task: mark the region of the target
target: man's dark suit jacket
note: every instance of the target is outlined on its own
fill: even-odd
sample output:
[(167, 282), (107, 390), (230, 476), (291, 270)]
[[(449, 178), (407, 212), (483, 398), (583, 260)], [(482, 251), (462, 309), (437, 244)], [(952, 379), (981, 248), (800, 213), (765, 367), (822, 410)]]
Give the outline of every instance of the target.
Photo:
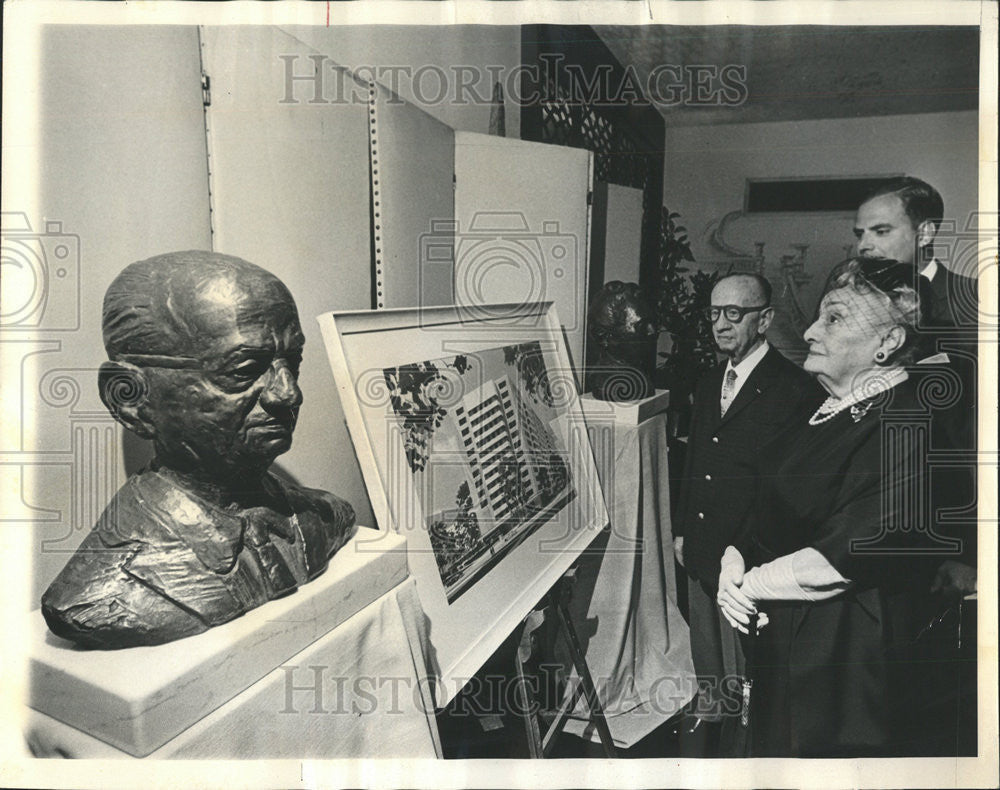
[(724, 417), (720, 417), (720, 393), (726, 365), (721, 365), (702, 378), (696, 390), (680, 497), (673, 526), (674, 536), (684, 536), (684, 560), (687, 572), (713, 592), (717, 587), (721, 555), (746, 516), (756, 493), (756, 460), (760, 450), (794, 415), (808, 420), (808, 408), (817, 408), (826, 395), (812, 377), (772, 347), (746, 380)]
[[(930, 473), (935, 509), (947, 508), (951, 513), (938, 521), (937, 529), (942, 534), (963, 539), (962, 555), (954, 558), (974, 567), (976, 562), (975, 452), (977, 445), (976, 433), (978, 409), (977, 385), (978, 365), (978, 282), (946, 269), (939, 260), (936, 274), (930, 282), (932, 299), (930, 312), (923, 324), (927, 353), (945, 352), (950, 359), (946, 365), (915, 365), (910, 369), (925, 405), (933, 414), (931, 447), (933, 451), (960, 452), (967, 461), (966, 466), (949, 465), (931, 468)], [(949, 382), (939, 393), (944, 393), (943, 402), (937, 403), (928, 395), (936, 389), (930, 380), (921, 388), (920, 378)]]
[(938, 261), (935, 276), (930, 282), (932, 298), (931, 310), (933, 318), (932, 323), (938, 326), (963, 328), (975, 330), (977, 326), (978, 294), (978, 281), (953, 272)]

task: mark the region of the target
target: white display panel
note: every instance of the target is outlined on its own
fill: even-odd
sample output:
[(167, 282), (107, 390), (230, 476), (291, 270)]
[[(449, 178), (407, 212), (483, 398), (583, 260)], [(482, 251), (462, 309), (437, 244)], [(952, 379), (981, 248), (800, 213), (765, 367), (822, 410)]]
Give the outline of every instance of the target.
[(374, 263), (374, 308), (448, 305), (453, 303), (450, 247), (454, 210), (454, 130), (411, 103), (405, 102), (384, 86), (373, 83), (369, 86), (369, 125)]
[[(242, 257), (271, 271), (287, 285), (296, 302), (307, 345), (299, 381), (304, 397), (292, 449), (274, 465), (303, 484), (332, 491), (352, 503), (362, 524), (372, 521), (360, 472), (352, 456), (339, 400), (313, 317), (331, 309), (363, 309), (371, 306), (371, 279), (367, 113), (365, 101), (312, 104), (314, 85), (298, 82), (289, 91), (281, 57), (294, 58), (295, 73), (305, 73), (317, 51), (280, 29), (255, 26), (206, 26), (203, 30), (203, 67), (211, 79), (211, 104), (205, 110), (209, 141), (213, 208), (214, 250)], [(349, 76), (339, 69), (340, 81), (331, 76), (322, 83), (328, 99)], [(327, 58), (327, 76), (335, 71)]]
[(643, 190), (612, 184), (607, 184), (607, 205), (604, 259), (604, 282), (616, 281), (639, 282), (643, 208)]
[(588, 274), (590, 208), (587, 201), (592, 182), (592, 153), (581, 149), (516, 140), (461, 131), (455, 134), (455, 293), (457, 305), (504, 303), (522, 305), (537, 301), (552, 301), (558, 309), (573, 365), (579, 372), (584, 360)]

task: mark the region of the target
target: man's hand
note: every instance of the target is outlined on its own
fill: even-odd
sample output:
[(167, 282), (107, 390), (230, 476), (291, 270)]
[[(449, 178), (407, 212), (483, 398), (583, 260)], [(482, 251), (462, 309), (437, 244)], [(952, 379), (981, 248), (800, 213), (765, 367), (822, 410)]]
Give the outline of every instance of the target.
[(741, 590), (745, 569), (743, 557), (735, 547), (728, 546), (722, 558), (717, 597), (717, 603), (729, 623), (743, 633), (747, 633), (751, 615), (757, 612), (756, 606)]
[(682, 567), (684, 567), (684, 553), (683, 555), (684, 540), (683, 536), (674, 537), (673, 547), (675, 559), (678, 564)]
[(976, 569), (968, 565), (952, 560), (945, 560), (937, 570), (930, 592), (934, 593), (939, 592), (947, 596), (964, 596), (977, 591), (977, 574)]

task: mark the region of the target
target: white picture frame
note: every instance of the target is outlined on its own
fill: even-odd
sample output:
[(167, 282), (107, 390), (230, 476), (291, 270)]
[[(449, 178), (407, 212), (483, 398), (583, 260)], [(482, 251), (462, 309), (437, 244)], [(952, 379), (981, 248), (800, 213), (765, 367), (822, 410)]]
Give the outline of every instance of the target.
[(608, 517), (574, 377), (556, 311), (551, 302), (512, 305), (331, 312), (318, 318), (378, 528), (366, 545), (375, 552), (387, 531), (406, 535), (409, 570), (415, 578), (428, 625), (436, 704), (442, 708), (466, 683), (604, 527)]

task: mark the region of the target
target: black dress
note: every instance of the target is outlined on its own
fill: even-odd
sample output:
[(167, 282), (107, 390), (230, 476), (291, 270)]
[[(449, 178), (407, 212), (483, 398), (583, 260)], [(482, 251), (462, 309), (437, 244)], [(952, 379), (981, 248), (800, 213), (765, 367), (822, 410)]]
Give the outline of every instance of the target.
[(904, 649), (915, 633), (917, 613), (910, 610), (917, 590), (927, 590), (935, 556), (942, 548), (928, 531), (929, 509), (923, 460), (929, 438), (929, 419), (919, 407), (911, 387), (906, 382), (818, 425), (808, 425), (809, 414), (802, 414), (762, 452), (759, 490), (752, 523), (747, 524), (738, 543), (748, 569), (809, 546), (818, 550), (853, 586), (844, 594), (822, 602), (763, 602), (760, 606), (771, 620), (747, 648), (752, 657), (751, 752), (754, 756), (868, 756), (893, 753), (899, 746), (892, 740), (898, 721), (907, 715)]

